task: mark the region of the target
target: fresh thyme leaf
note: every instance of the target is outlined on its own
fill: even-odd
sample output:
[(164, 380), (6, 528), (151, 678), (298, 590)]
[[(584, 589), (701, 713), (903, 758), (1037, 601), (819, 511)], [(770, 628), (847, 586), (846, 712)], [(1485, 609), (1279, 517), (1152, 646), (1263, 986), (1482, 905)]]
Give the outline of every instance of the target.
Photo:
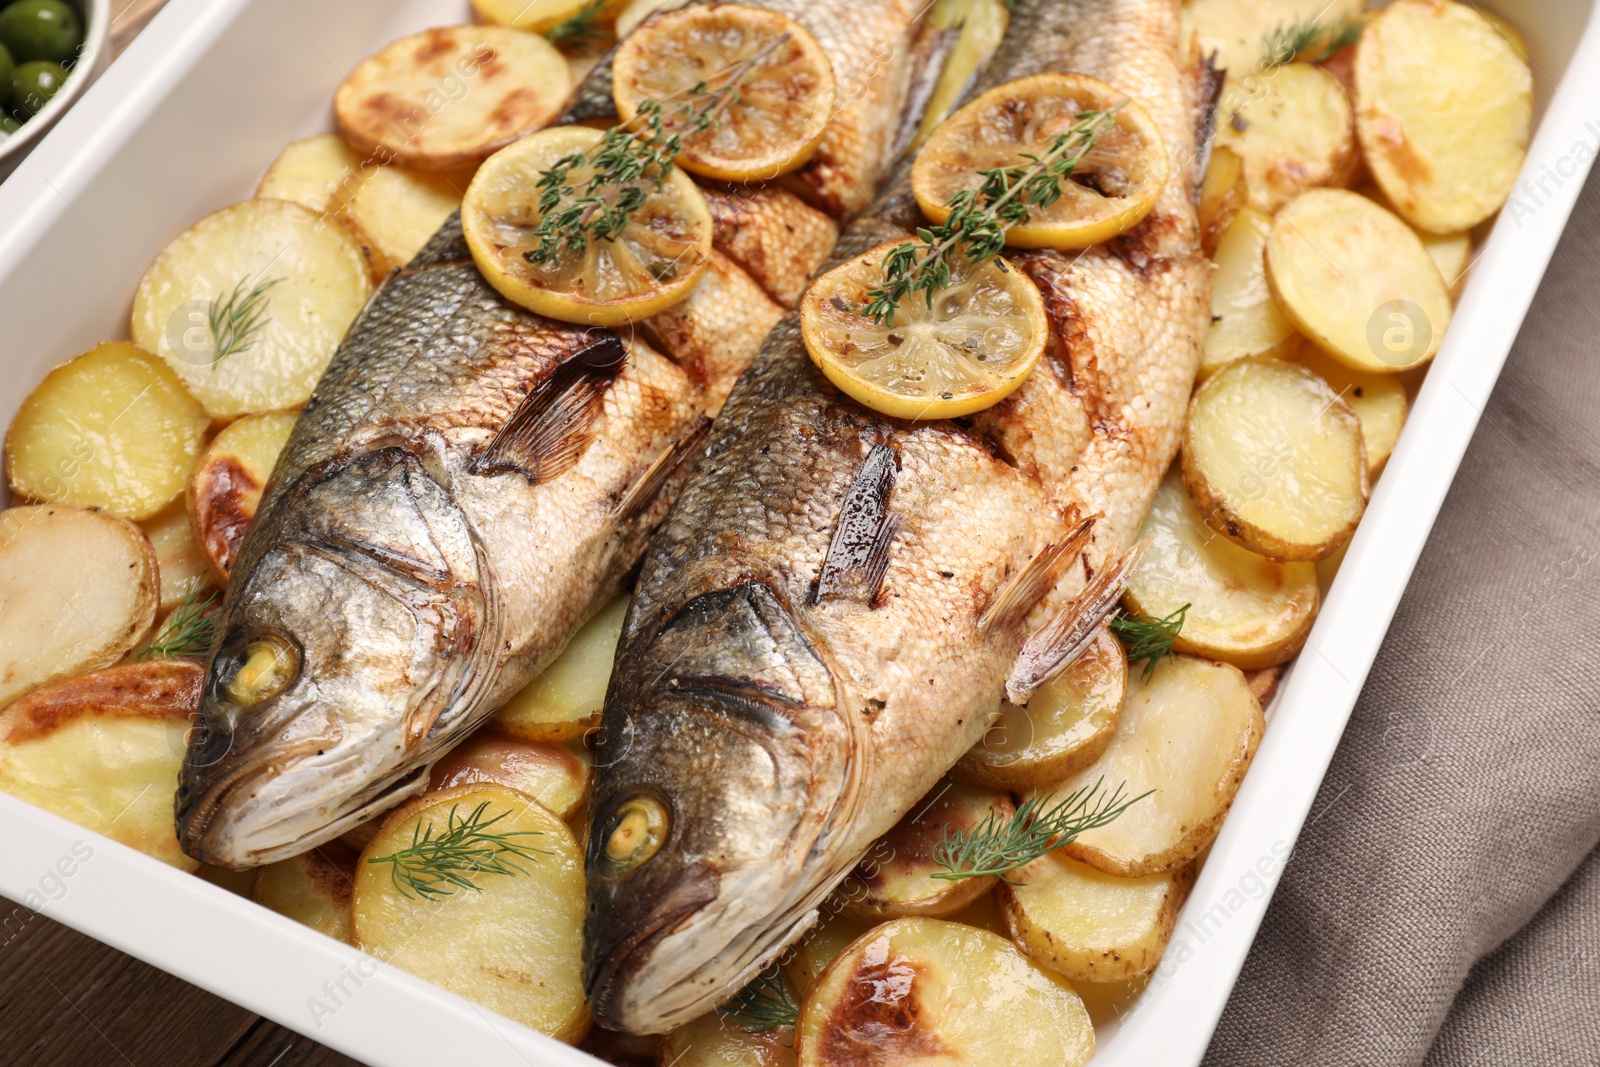
[(778, 965), (774, 964), (756, 978), (717, 1011), (749, 1034), (763, 1034), (775, 1030), (795, 1027), (799, 1009), (791, 997)]
[(1111, 629), (1124, 644), (1129, 660), (1146, 659), (1143, 676), (1148, 681), (1161, 660), (1172, 653), (1172, 647), (1186, 620), (1186, 614), (1192, 605), (1187, 603), (1163, 619), (1149, 616), (1132, 616), (1120, 613), (1111, 621)]
[(201, 601), (198, 596), (205, 583), (201, 579), (194, 579), (188, 584), (182, 601), (159, 631), (143, 649), (136, 654), (135, 661), (172, 660), (205, 654), (209, 648), (215, 629), (215, 621), (210, 613), (218, 595), (214, 592)]
[(598, 44), (600, 35), (599, 16), (609, 0), (592, 0), (569, 17), (545, 32), (546, 39), (566, 51), (582, 54), (588, 53)]
[(1279, 66), (1296, 61), (1312, 63), (1322, 62), (1359, 40), (1364, 24), (1360, 17), (1352, 16), (1339, 23), (1323, 24), (1310, 20), (1281, 24), (1263, 38), (1263, 55), (1260, 66), (1263, 71), (1269, 71)]
[(267, 293), (285, 279), (281, 278), (261, 280), (246, 290), (250, 278), (239, 280), (231, 293), (225, 297), (220, 295), (211, 304), (208, 314), (208, 321), (214, 346), (212, 362), (213, 367), (229, 356), (247, 351), (253, 347), (260, 331), (269, 320), (267, 313)]
[(974, 877), (998, 876), (1009, 884), (1018, 885), (1005, 875), (1067, 844), (1083, 833), (1112, 823), (1129, 808), (1155, 791), (1125, 799), (1126, 781), (1097, 801), (1104, 779), (1080, 789), (1055, 802), (1057, 791), (1033, 795), (1019, 806), (1009, 819), (993, 811), (981, 822), (967, 831), (952, 833), (948, 825), (932, 853), (933, 862), (945, 869), (931, 874), (933, 878), (951, 880)]
[(1054, 137), (1043, 155), (1023, 154), (1024, 164), (978, 171), (983, 180), (977, 188), (956, 193), (945, 202), (952, 212), (943, 224), (917, 230), (917, 241), (901, 244), (884, 256), (884, 284), (869, 291), (864, 313), (883, 325), (893, 326), (895, 314), (903, 300), (916, 293), (924, 293), (930, 310), (936, 294), (950, 285), (953, 258), (958, 251), (969, 263), (978, 264), (994, 257), (1004, 248), (1007, 230), (1028, 218), (1033, 208), (1047, 208), (1061, 199), (1062, 188), (1124, 105), (1119, 104), (1109, 109), (1081, 112), (1073, 126)]
[(435, 900), (452, 895), (458, 888), (481, 891), (470, 876), (480, 874), (514, 875), (526, 872), (513, 859), (534, 860), (536, 856), (552, 853), (517, 842), (514, 838), (541, 835), (541, 831), (491, 831), (493, 826), (512, 813), (509, 809), (491, 818), (484, 818), (490, 802), (484, 801), (463, 818), (459, 814), (460, 805), (452, 806), (445, 831), (436, 835), (433, 823), (415, 828), (411, 845), (386, 856), (369, 859), (372, 864), (390, 863), (392, 883), (410, 900), (414, 893), (423, 899)]

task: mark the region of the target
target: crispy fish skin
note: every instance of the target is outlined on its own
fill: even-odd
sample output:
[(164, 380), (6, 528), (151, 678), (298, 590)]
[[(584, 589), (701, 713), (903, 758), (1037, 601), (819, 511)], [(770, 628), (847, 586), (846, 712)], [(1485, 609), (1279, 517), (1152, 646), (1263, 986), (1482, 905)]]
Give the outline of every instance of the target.
[[(838, 393), (810, 363), (793, 314), (779, 325), (724, 407), (707, 449), (646, 555), (605, 705), (590, 812), (585, 977), (595, 1017), (609, 1028), (660, 1033), (703, 1013), (738, 989), (811, 924), (823, 899), (860, 858), (988, 728), (1027, 636), (1125, 551), (1174, 452), (1208, 317), (1210, 273), (1195, 223), (1193, 102), (1180, 63), (1178, 8), (1172, 0), (1020, 0), (1006, 40), (979, 89), (1042, 71), (1079, 71), (1125, 87), (1153, 113), (1173, 155), (1175, 177), (1150, 218), (1119, 240), (1073, 259), (1045, 252), (1020, 258), (1045, 292), (1055, 333), (1052, 357), (1009, 403), (970, 423), (907, 423), (879, 416)], [(669, 822), (660, 849), (619, 859), (611, 851), (623, 814), (642, 797), (664, 806)], [(877, 217), (856, 223), (835, 252), (836, 261), (906, 233)], [(1064, 575), (1046, 564), (1097, 512), (1091, 540)], [(906, 221), (904, 188), (887, 198), (885, 217)]]

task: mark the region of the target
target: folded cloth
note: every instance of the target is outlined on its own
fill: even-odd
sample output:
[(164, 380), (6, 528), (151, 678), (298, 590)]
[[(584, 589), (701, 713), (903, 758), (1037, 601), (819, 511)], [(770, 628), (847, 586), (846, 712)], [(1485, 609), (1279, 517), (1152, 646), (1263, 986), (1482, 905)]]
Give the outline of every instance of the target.
[(1204, 1063), (1209, 1066), (1595, 1067), (1600, 1061), (1600, 660), (1595, 651), (1600, 595), (1600, 177), (1590, 180), (1492, 399), (1312, 810), (1319, 813), (1294, 852)]

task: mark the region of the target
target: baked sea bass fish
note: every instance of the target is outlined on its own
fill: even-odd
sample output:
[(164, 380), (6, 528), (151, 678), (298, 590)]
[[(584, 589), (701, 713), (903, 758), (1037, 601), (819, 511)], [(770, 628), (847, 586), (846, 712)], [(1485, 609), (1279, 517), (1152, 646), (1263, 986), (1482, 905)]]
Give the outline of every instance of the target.
[[(1022, 0), (980, 89), (1055, 71), (1089, 75), (1137, 102), (1160, 129), (1171, 172), (1148, 217), (1119, 237), (1083, 251), (1009, 254), (1042, 294), (1052, 336), (1043, 361), (1008, 400), (963, 421), (891, 419), (835, 389), (808, 357), (799, 315), (786, 316), (732, 393), (697, 464), (646, 554), (606, 700), (589, 811), (586, 981), (595, 1018), (610, 1029), (663, 1033), (708, 1011), (753, 978), (816, 921), (820, 904), (861, 858), (986, 732), (1006, 695), (1020, 702), (1099, 625), (1119, 594), (1137, 530), (1176, 451), (1209, 316), (1210, 274), (1196, 224), (1197, 151), (1215, 83), (1189, 67), (1175, 0)], [(835, 262), (908, 237), (917, 211), (902, 185), (846, 233)]]

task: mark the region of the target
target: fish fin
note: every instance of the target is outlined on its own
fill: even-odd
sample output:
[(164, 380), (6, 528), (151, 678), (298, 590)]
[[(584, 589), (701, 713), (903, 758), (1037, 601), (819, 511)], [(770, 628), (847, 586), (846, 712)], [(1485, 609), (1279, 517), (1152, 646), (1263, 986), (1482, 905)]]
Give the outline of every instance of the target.
[(1002, 587), (979, 618), (980, 631), (984, 632), (1018, 623), (1055, 587), (1068, 567), (1088, 543), (1094, 523), (1101, 517), (1097, 515), (1081, 521), (1063, 541), (1048, 545)]
[(1072, 664), (1093, 640), (1119, 602), (1133, 573), (1142, 561), (1150, 544), (1148, 536), (1089, 582), (1076, 598), (1027, 640), (1013, 667), (1006, 686), (1007, 700), (1019, 706), (1027, 703), (1041, 686)]
[(873, 446), (862, 464), (842, 506), (812, 598), (814, 604), (833, 599), (860, 598), (870, 604), (879, 593), (889, 560), (889, 549), (900, 524), (899, 516), (890, 513), (889, 504), (896, 482), (897, 458), (892, 447), (881, 443)]
[(1194, 64), (1191, 73), (1195, 97), (1196, 155), (1193, 168), (1194, 196), (1197, 204), (1203, 187), (1204, 178), (1214, 146), (1217, 120), (1227, 71), (1216, 68), (1217, 53), (1213, 51)]
[(631, 522), (644, 512), (656, 498), (672, 475), (684, 466), (702, 447), (713, 421), (703, 415), (696, 426), (659, 456), (641, 478), (628, 489), (616, 506), (615, 512), (625, 522)]
[(521, 472), (535, 483), (551, 480), (574, 467), (593, 440), (604, 394), (626, 363), (627, 351), (619, 336), (608, 334), (569, 356), (542, 382), (532, 389), (472, 466), (476, 473)]

